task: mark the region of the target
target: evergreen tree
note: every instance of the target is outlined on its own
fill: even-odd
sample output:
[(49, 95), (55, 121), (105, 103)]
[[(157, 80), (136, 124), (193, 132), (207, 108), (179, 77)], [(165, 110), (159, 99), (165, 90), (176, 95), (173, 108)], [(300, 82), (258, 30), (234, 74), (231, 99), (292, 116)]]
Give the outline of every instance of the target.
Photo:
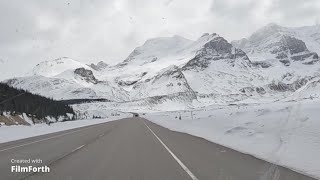
[(68, 113), (75, 115), (74, 111), (70, 106), (65, 104), (65, 103), (41, 96), (33, 94), (24, 90), (18, 89), (11, 87), (6, 84), (0, 83), (0, 116), (5, 112), (9, 112), (13, 115), (25, 113), (29, 115), (29, 114), (33, 116), (38, 119), (42, 119), (48, 116), (57, 118), (60, 116), (64, 116)]

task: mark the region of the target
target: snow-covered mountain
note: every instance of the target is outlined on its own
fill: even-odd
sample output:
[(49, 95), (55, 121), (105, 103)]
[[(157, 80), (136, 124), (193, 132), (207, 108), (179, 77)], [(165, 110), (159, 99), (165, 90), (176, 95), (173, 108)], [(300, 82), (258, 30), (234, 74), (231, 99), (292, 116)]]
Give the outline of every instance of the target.
[(120, 101), (127, 100), (128, 96), (125, 90), (115, 87), (111, 86), (109, 82), (105, 81), (101, 81), (96, 78), (94, 74), (96, 71), (92, 69), (88, 66), (82, 63), (72, 59), (64, 57), (51, 61), (46, 61), (39, 64), (29, 73), (29, 76), (19, 78), (15, 78), (4, 81), (12, 86), (28, 90), (32, 92), (56, 99), (94, 99), (103, 98), (114, 101)]
[(270, 24), (256, 32), (248, 38), (230, 43), (217, 34), (204, 34), (195, 41), (189, 40), (179, 36), (155, 38), (147, 41), (141, 46), (137, 47), (123, 62), (113, 66), (108, 65), (103, 62), (88, 65), (69, 58), (62, 58), (41, 63), (34, 68), (27, 77), (13, 79), (5, 81), (14, 86), (29, 90), (40, 94), (58, 99), (103, 98), (118, 102), (145, 105), (151, 107), (155, 104), (164, 104), (169, 101), (189, 106), (206, 105), (216, 103), (252, 102), (271, 101), (284, 99), (297, 93), (309, 92), (308, 96), (319, 97), (319, 93), (313, 90), (319, 87), (317, 79), (320, 75), (320, 66), (317, 48), (319, 44), (319, 26), (296, 28), (285, 28), (274, 24)]
[(229, 72), (235, 76), (240, 73), (246, 73), (251, 66), (251, 62), (243, 51), (234, 47), (222, 37), (214, 33), (210, 35), (206, 33), (195, 41), (187, 40), (178, 36), (163, 38), (156, 38), (148, 41), (141, 46), (137, 48), (121, 63), (115, 66), (106, 68), (103, 73), (102, 77), (111, 82), (115, 82), (129, 92), (131, 100), (137, 100), (143, 98), (168, 95), (180, 92), (193, 94), (194, 99), (197, 99), (196, 94), (221, 94), (219, 93), (227, 94), (231, 92), (239, 94), (239, 89), (247, 86), (250, 81), (251, 76), (243, 80), (245, 83), (238, 83), (238, 90), (232, 86), (237, 83), (226, 85), (222, 85), (231, 76), (225, 75)]
[(320, 26), (307, 27), (295, 28), (290, 28), (282, 27), (278, 25), (274, 24), (269, 24), (252, 34), (249, 38), (245, 38), (238, 41), (233, 41), (232, 43), (234, 46), (244, 50), (252, 61), (266, 61), (276, 59), (283, 63), (284, 65), (288, 66), (294, 61), (300, 61), (304, 64), (311, 64), (315, 63), (319, 61), (320, 43)]
[(39, 75), (47, 77), (52, 77), (57, 75), (63, 72), (68, 70), (72, 70), (78, 68), (84, 68), (92, 70), (89, 66), (80, 62), (67, 57), (63, 57), (50, 61), (45, 61), (40, 63), (36, 65), (36, 67), (32, 69), (31, 75)]
[[(308, 83), (319, 77), (320, 71), (319, 55), (318, 55), (320, 47), (320, 25), (307, 27), (291, 28), (284, 27), (274, 24), (269, 24), (253, 33), (250, 37), (231, 42), (234, 46), (244, 50), (251, 61), (253, 65), (261, 68), (255, 68), (256, 73), (265, 79), (254, 84), (260, 84), (264, 82), (263, 88), (267, 91), (274, 92), (279, 92), (286, 96), (290, 95), (296, 91), (302, 94)], [(243, 91), (252, 91), (252, 87), (243, 89)], [(319, 96), (319, 93), (316, 93), (315, 96)]]

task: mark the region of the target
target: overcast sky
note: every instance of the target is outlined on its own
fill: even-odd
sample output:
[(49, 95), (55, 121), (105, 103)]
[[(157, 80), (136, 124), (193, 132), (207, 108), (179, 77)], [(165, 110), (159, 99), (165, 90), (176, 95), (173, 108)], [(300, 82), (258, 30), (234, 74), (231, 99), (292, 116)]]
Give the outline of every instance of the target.
[(320, 0), (196, 0), (76, 0), (30, 0), (26, 1), (16, 0), (0, 0), (0, 59), (11, 64), (18, 64), (17, 68), (28, 68), (41, 61), (54, 59), (59, 57), (66, 56), (85, 62), (103, 60), (109, 63), (113, 63), (121, 61), (136, 47), (143, 44), (147, 39), (160, 36), (171, 36), (177, 34), (194, 40), (206, 32), (211, 33), (215, 32), (229, 40), (239, 39), (248, 36), (254, 31), (269, 23), (273, 22), (285, 26), (298, 26), (313, 25), (320, 22)]

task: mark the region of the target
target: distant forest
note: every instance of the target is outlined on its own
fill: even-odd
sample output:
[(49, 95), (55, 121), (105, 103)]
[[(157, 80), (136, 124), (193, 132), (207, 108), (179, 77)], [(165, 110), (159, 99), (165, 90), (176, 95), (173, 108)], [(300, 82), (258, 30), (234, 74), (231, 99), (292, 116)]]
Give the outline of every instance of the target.
[(111, 102), (111, 101), (107, 99), (103, 99), (102, 98), (98, 99), (77, 99), (61, 100), (62, 103), (63, 101), (63, 103), (68, 105), (79, 104), (88, 103), (103, 102)]
[(38, 95), (33, 94), (27, 91), (11, 87), (4, 83), (0, 83), (0, 115), (3, 115), (4, 112), (9, 112), (13, 115), (18, 115), (24, 113), (31, 115), (39, 120), (44, 118), (48, 116), (56, 118), (60, 116), (66, 116), (66, 113), (75, 114), (73, 109), (68, 105), (62, 102), (51, 99)]

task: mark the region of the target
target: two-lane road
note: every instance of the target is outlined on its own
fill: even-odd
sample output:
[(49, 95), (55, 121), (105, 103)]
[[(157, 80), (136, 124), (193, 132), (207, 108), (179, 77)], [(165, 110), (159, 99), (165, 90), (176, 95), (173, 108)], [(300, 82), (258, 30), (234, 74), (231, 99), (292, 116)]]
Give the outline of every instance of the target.
[[(0, 179), (9, 180), (21, 179), (76, 180), (176, 180), (275, 180), (315, 180), (311, 178), (288, 169), (274, 165), (269, 163), (210, 142), (193, 136), (168, 130), (151, 122), (141, 118), (128, 118), (120, 120), (36, 137), (0, 144)], [(11, 172), (11, 165), (29, 166), (27, 165), (40, 166), (50, 166), (50, 173), (15, 173)], [(11, 163), (12, 159), (18, 160), (25, 159), (41, 159), (42, 163), (21, 164)]]

